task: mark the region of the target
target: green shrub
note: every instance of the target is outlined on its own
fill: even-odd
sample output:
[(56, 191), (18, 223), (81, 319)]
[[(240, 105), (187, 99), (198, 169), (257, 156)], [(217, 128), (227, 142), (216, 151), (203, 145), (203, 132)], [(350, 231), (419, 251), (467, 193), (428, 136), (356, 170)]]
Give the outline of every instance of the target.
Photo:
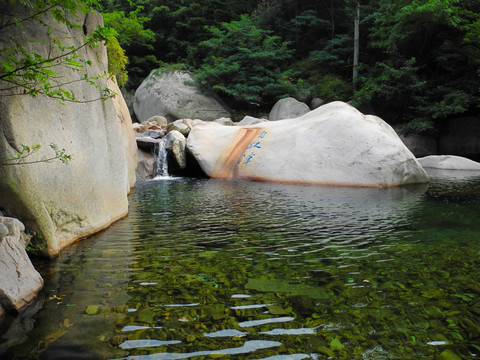
[(126, 69), (128, 62), (128, 58), (125, 54), (125, 52), (120, 45), (116, 37), (113, 35), (109, 36), (106, 42), (108, 61), (108, 71), (111, 77), (116, 77), (118, 85), (121, 87), (125, 85), (128, 79), (128, 75)]
[(335, 101), (337, 100), (346, 101), (349, 99), (351, 91), (351, 85), (333, 73), (324, 75), (314, 84), (315, 94), (319, 97), (327, 102)]

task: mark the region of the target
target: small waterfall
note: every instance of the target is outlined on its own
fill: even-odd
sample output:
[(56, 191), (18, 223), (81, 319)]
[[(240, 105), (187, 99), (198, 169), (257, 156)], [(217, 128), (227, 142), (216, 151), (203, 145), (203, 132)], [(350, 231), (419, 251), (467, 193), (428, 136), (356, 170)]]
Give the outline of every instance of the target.
[(163, 138), (158, 140), (160, 141), (155, 145), (156, 167), (156, 171), (155, 176), (156, 178), (161, 177), (169, 177), (168, 170), (167, 152), (166, 147), (166, 140), (167, 139)]

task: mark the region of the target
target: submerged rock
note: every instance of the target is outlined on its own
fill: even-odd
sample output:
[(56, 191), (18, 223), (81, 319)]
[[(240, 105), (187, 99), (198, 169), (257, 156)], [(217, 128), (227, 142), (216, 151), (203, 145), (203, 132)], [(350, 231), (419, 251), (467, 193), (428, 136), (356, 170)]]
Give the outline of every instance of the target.
[(310, 112), (298, 118), (269, 122), (248, 126), (227, 127), (212, 123), (199, 124), (192, 129), (187, 140), (187, 146), (207, 175), (216, 178), (240, 178), (258, 180), (303, 183), (355, 186), (392, 186), (413, 183), (424, 183), (430, 181), (428, 176), (412, 154), (405, 146), (391, 127), (378, 117), (363, 114), (346, 103), (340, 102), (333, 102)]
[(445, 350), (435, 359), (440, 360), (461, 360), (461, 358), (451, 350), (447, 349), (448, 350)]

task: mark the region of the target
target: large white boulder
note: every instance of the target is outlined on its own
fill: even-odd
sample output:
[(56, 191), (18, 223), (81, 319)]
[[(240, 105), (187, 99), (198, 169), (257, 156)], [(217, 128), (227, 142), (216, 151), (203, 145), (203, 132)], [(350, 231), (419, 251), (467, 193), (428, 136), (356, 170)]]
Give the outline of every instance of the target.
[(187, 140), (187, 146), (207, 175), (216, 178), (234, 178), (303, 183), (356, 186), (392, 186), (404, 184), (429, 182), (429, 178), (410, 151), (406, 147), (391, 127), (378, 117), (365, 115), (344, 102), (334, 102), (318, 108), (298, 118), (264, 123), (248, 126), (228, 127), (210, 123), (199, 124), (192, 129)]
[(418, 161), (422, 167), (426, 168), (430, 168), (444, 170), (455, 170), (476, 171), (480, 171), (480, 163), (474, 161), (467, 158), (453, 155), (432, 155), (421, 158), (419, 158)]
[[(136, 145), (130, 116), (125, 102), (116, 84), (106, 79), (99, 79), (100, 87), (108, 86), (118, 94), (115, 98), (104, 101), (92, 101), (100, 97), (102, 91), (80, 80), (83, 74), (60, 67), (52, 69), (58, 73), (58, 79), (67, 83), (66, 87), (82, 102), (61, 104), (42, 95), (34, 97), (22, 95), (0, 96), (0, 156), (3, 160), (21, 150), (23, 145), (41, 144), (42, 148), (27, 160), (41, 160), (55, 154), (49, 148), (49, 143), (55, 143), (73, 158), (67, 166), (58, 161), (42, 162), (29, 165), (0, 166), (0, 210), (4, 209), (6, 214), (17, 218), (46, 242), (48, 255), (55, 256), (64, 247), (80, 239), (99, 231), (128, 213), (128, 194), (135, 181), (135, 170), (137, 163)], [(103, 20), (99, 13), (81, 14), (75, 21), (85, 27), (71, 28), (59, 24), (46, 15), (44, 20), (51, 29), (53, 37), (57, 37), (66, 46), (79, 46), (81, 39), (90, 34)], [(49, 49), (47, 45), (46, 28), (37, 23), (27, 24), (19, 31), (14, 27), (1, 34), (4, 39), (13, 36), (14, 40), (45, 56)], [(93, 63), (85, 69), (93, 77), (107, 72), (107, 58), (105, 46), (93, 48), (84, 47), (76, 52)]]
[(155, 115), (160, 115), (165, 117), (170, 121), (186, 118), (199, 119), (210, 121), (223, 117), (230, 117), (229, 113), (218, 101), (211, 97), (202, 94), (189, 73), (182, 71), (162, 71), (159, 69), (152, 71), (135, 92), (134, 104), (134, 111), (139, 121), (143, 121)]

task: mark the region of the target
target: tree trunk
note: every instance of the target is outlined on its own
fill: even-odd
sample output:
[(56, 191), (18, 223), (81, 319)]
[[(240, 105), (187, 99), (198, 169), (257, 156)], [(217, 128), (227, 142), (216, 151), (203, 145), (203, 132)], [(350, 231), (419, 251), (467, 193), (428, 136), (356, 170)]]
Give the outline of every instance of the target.
[(352, 77), (353, 83), (353, 89), (355, 92), (357, 85), (358, 74), (359, 56), (359, 33), (360, 11), (360, 5), (358, 0), (357, 0), (356, 5), (356, 11), (354, 23), (354, 50), (353, 69), (353, 73)]

